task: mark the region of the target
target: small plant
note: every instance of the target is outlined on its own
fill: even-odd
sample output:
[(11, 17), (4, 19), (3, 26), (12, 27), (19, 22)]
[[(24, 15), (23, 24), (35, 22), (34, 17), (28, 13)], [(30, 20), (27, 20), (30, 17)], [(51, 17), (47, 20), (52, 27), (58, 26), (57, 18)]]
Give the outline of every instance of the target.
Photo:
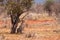
[(53, 32), (58, 33), (60, 32), (60, 30), (53, 30)]
[(30, 38), (32, 38), (36, 35), (34, 33), (30, 33), (30, 32), (26, 34), (25, 37)]

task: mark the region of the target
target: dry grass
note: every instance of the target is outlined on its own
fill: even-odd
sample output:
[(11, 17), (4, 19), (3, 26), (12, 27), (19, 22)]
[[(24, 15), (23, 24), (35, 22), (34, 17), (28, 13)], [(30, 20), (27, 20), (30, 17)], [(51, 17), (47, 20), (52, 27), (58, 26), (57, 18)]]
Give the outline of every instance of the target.
[[(42, 18), (38, 19), (40, 20), (26, 20), (25, 23), (29, 26), (25, 27), (24, 26), (23, 34), (10, 34), (10, 29), (6, 28), (0, 28), (0, 40), (60, 40), (60, 25), (58, 24), (57, 24), (56, 20), (52, 17), (44, 17)], [(30, 35), (32, 37), (27, 37)], [(1, 37), (2, 37), (2, 38), (1, 39)]]

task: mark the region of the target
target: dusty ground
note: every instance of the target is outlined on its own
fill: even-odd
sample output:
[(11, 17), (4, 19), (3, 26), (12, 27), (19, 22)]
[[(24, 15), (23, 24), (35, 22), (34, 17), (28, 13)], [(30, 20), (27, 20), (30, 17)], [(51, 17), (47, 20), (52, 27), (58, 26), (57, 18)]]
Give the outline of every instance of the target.
[(23, 33), (24, 34), (10, 34), (10, 28), (0, 28), (0, 40), (60, 40), (60, 26), (56, 21), (54, 18), (50, 17), (44, 17), (42, 18), (38, 19), (40, 20), (27, 20), (25, 21), (26, 25), (24, 28)]

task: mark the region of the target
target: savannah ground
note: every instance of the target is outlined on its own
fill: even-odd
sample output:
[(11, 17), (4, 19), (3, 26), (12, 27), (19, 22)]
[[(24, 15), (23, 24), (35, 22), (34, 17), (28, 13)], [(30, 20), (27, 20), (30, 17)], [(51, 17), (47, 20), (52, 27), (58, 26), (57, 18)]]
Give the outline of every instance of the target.
[[(0, 40), (60, 40), (60, 25), (54, 17), (48, 17), (50, 16), (46, 17), (44, 16), (42, 17), (41, 17), (37, 20), (25, 20), (26, 27), (25, 25), (24, 27), (23, 34), (10, 34), (10, 28), (7, 28), (5, 27), (6, 28), (2, 27), (4, 28), (0, 27)], [(9, 26), (8, 25), (8, 27), (9, 27)]]

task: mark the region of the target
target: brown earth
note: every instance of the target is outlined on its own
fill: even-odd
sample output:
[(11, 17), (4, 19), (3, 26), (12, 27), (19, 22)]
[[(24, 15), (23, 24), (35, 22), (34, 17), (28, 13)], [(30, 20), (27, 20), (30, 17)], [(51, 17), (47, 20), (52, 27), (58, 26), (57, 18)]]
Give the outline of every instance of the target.
[[(10, 34), (10, 28), (3, 28), (5, 27), (1, 28), (0, 26), (0, 40), (60, 40), (60, 26), (56, 21), (54, 18), (48, 17), (46, 18), (41, 18), (38, 20), (25, 20), (25, 24), (26, 24), (24, 27), (23, 34)], [(11, 23), (9, 22), (8, 20), (7, 24)], [(1, 21), (0, 24), (1, 26), (1, 22), (3, 24)], [(30, 34), (30, 38), (29, 36)], [(9, 27), (9, 26), (8, 25), (8, 27)]]

